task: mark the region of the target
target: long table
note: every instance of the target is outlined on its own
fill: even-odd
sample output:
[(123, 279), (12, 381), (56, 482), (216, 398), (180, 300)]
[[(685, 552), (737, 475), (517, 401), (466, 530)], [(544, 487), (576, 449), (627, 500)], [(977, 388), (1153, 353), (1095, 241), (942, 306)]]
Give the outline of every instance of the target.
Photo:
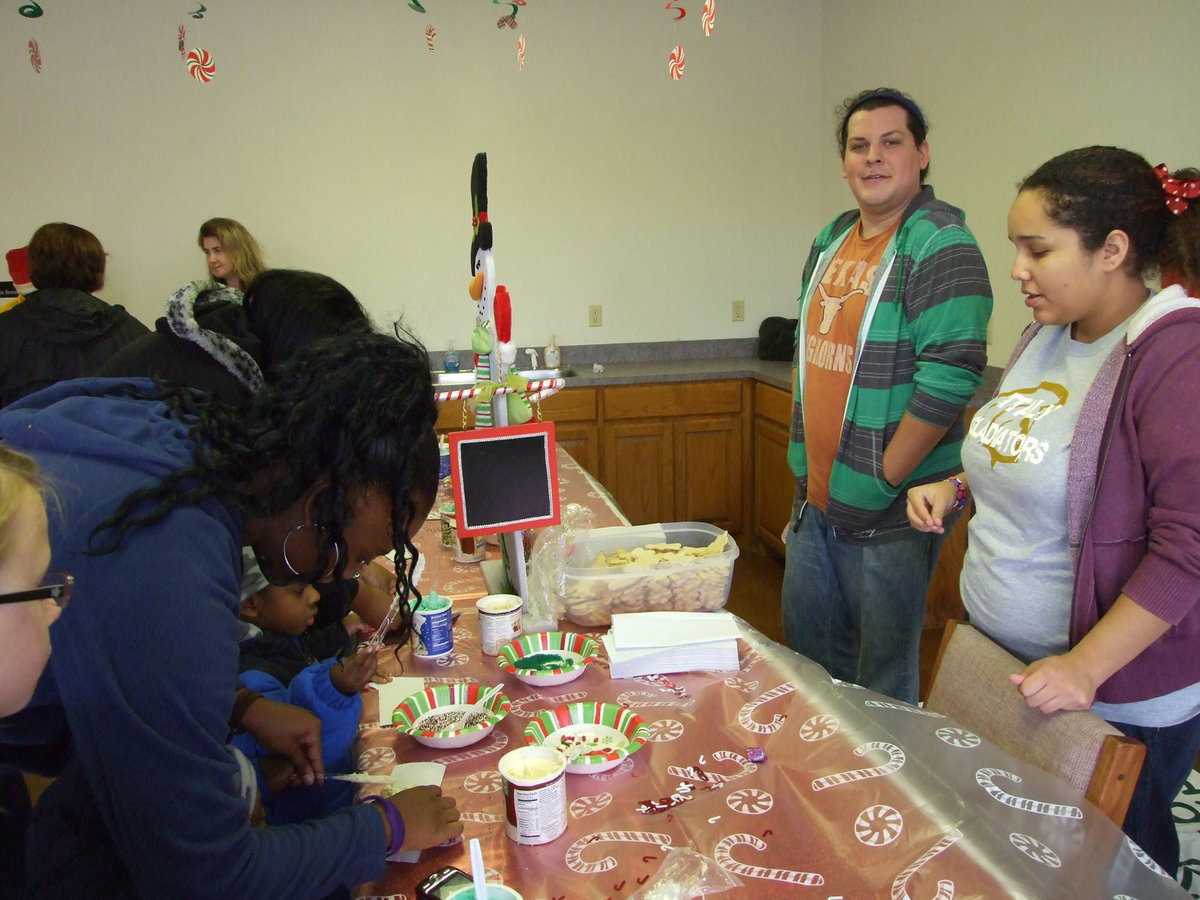
[[(487, 868), (530, 900), (541, 898), (628, 898), (651, 878), (672, 848), (689, 848), (713, 860), (744, 884), (723, 896), (851, 898), (1053, 897), (1156, 898), (1187, 896), (1074, 788), (990, 745), (949, 719), (831, 679), (822, 669), (741, 622), (740, 671), (613, 680), (602, 658), (574, 682), (542, 690), (505, 677), (511, 712), (482, 743), (456, 751), (427, 749), (394, 729), (365, 728), (360, 737), (359, 766), (364, 771), (384, 774), (403, 761), (436, 761), (446, 765), (443, 788), (457, 799), (465, 822), (464, 839), (480, 838)], [(498, 758), (523, 743), (523, 729), (538, 711), (583, 699), (619, 703), (633, 708), (650, 726), (650, 741), (610, 772), (567, 776), (569, 819), (566, 833), (550, 844), (523, 847), (505, 837)], [(425, 676), (427, 684), (472, 681), (493, 684), (506, 674), (481, 653), (474, 605), (463, 606), (451, 655), (436, 662), (416, 660), (399, 651), (405, 674)], [(358, 896), (415, 898), (415, 885), (432, 870), (449, 863), (470, 870), (465, 842), (425, 851), (416, 865), (390, 864), (385, 877), (358, 890)], [(765, 761), (752, 763), (750, 748), (765, 750)], [(369, 699), (364, 712), (373, 718), (377, 711)]]
[[(458, 750), (436, 751), (393, 729), (363, 726), (357, 763), (364, 772), (384, 774), (403, 762), (436, 761), (446, 765), (443, 789), (456, 798), (465, 822), (464, 842), (426, 850), (415, 865), (392, 863), (381, 880), (357, 888), (356, 896), (414, 899), (417, 882), (447, 863), (469, 871), (466, 839), (479, 838), (492, 877), (516, 888), (529, 900), (625, 900), (649, 884), (672, 849), (686, 848), (701, 854), (743, 883), (721, 897), (905, 898), (1022, 897), (1184, 898), (1188, 896), (1072, 787), (992, 746), (952, 720), (830, 678), (823, 669), (740, 621), (740, 670), (613, 680), (603, 657), (573, 683), (538, 689), (509, 677), (481, 652), (474, 599), (487, 592), (476, 565), (445, 567), (440, 592), (453, 596), (459, 613), (451, 655), (436, 661), (413, 659), (407, 647), (387, 661), (395, 674), (424, 677), (426, 684), (505, 681), (511, 712), (483, 742)], [(523, 743), (523, 729), (539, 711), (580, 699), (618, 703), (634, 709), (649, 725), (650, 741), (615, 769), (594, 775), (567, 774), (568, 826), (562, 837), (542, 846), (520, 846), (504, 835), (499, 757)], [(624, 522), (608, 494), (565, 454), (558, 457), (563, 502), (589, 506), (599, 526)], [(441, 554), (434, 522), (417, 537), (424, 552)], [(369, 690), (364, 701), (364, 722), (378, 722), (378, 698)], [(753, 763), (751, 749), (765, 751), (765, 760)], [(564, 621), (564, 630), (589, 631)]]

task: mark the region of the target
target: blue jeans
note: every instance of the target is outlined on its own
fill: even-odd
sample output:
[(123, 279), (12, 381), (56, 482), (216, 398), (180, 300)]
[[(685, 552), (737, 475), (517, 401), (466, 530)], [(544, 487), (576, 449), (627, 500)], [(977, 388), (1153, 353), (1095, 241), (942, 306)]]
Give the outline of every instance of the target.
[(900, 700), (916, 704), (919, 687), (918, 661), (926, 595), (944, 536), (906, 529), (875, 543), (857, 543), (839, 539), (821, 511), (811, 504), (805, 504), (798, 523), (788, 531), (782, 601), (785, 638), (792, 649), (822, 665), (833, 677), (861, 685)]
[(1200, 744), (1200, 715), (1174, 726), (1157, 728), (1112, 722), (1122, 732), (1143, 742), (1147, 748), (1147, 753), (1122, 830), (1133, 840), (1164, 870), (1174, 878), (1178, 869), (1180, 849), (1177, 830), (1172, 813), (1172, 806), (1195, 762)]

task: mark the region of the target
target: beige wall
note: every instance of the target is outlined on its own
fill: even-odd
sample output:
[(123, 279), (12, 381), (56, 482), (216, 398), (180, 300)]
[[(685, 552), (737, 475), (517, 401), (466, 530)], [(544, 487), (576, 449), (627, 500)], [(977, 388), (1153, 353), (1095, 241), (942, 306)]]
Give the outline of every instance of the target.
[[(677, 24), (662, 3), (529, 0), (514, 31), (495, 24), (509, 8), (483, 0), (426, 0), (424, 17), (402, 1), (210, 3), (201, 21), (187, 16), (199, 3), (53, 1), (39, 20), (5, 13), (0, 46), (0, 118), (9, 134), (1, 177), (4, 249), (24, 243), (38, 224), (63, 218), (94, 230), (111, 254), (107, 298), (151, 321), (172, 289), (203, 272), (195, 231), (212, 214), (237, 217), (261, 240), (273, 265), (313, 268), (343, 280), (382, 321), (404, 312), (431, 347), (466, 346), (475, 309), (468, 297), (471, 163), (476, 151), (488, 152), (497, 274), (514, 298), (514, 335), (520, 344), (597, 343), (754, 335), (763, 315), (792, 308), (802, 250), (820, 223), (817, 139), (809, 125), (820, 113), (820, 4), (814, 0), (756, 0), (750, 16), (724, 0), (711, 38), (702, 36), (699, 2), (686, 2), (687, 17)], [(209, 48), (218, 68), (206, 86), (189, 78), (176, 46), (178, 25), (187, 28), (187, 45)], [(688, 54), (683, 80), (668, 77), (668, 56), (677, 43)], [(35, 75), (25, 49), (30, 36), (38, 39), (44, 70)], [(586, 306), (603, 303), (604, 327), (587, 328)], [(733, 299), (746, 300), (746, 323), (734, 327), (729, 312)], [(516, 69), (516, 43), (522, 32), (527, 43), (525, 71)], [(436, 27), (435, 53), (426, 50), (425, 25)]]
[[(1003, 366), (1029, 316), (1015, 283), (1009, 279), (1012, 256), (1005, 223), (1017, 182), (1043, 162), (1066, 149), (1093, 144), (1114, 144), (1140, 152), (1153, 164), (1165, 161), (1171, 168), (1200, 164), (1200, 114), (1195, 113), (1195, 87), (1200, 80), (1200, 54), (1185, 36), (1200, 33), (1200, 2), (1179, 0), (1132, 3), (1121, 0), (1005, 0), (998, 2), (923, 0), (825, 0), (822, 43), (823, 107), (829, 109), (864, 85), (892, 84), (912, 94), (928, 113), (933, 170), (930, 179), (940, 197), (963, 208), (986, 256), (996, 301), (992, 324), (991, 363)], [(824, 174), (823, 208), (848, 205), (835, 151), (831, 151)]]
[[(480, 0), (425, 0), (426, 17), (399, 1), (212, 3), (201, 21), (186, 15), (197, 3), (55, 1), (38, 20), (7, 13), (0, 34), (0, 118), (7, 132), (0, 188), (2, 250), (24, 243), (39, 223), (62, 219), (93, 229), (111, 254), (106, 296), (152, 321), (170, 290), (203, 272), (194, 232), (204, 217), (227, 214), (243, 221), (264, 243), (271, 264), (323, 270), (350, 285), (381, 321), (403, 312), (432, 347), (464, 343), (474, 316), (465, 291), (470, 233), (469, 171), (475, 151), (488, 151), (498, 276), (513, 292), (518, 343), (593, 343), (751, 336), (765, 314), (793, 315), (801, 264), (814, 231), (849, 202), (832, 142), (833, 109), (842, 97), (866, 85), (893, 84), (912, 93), (928, 111), (938, 194), (964, 208), (987, 254), (997, 296), (991, 360), (1002, 363), (1027, 316), (1009, 280), (1004, 220), (1016, 180), (1057, 151), (1092, 142), (1120, 143), (1173, 166), (1200, 161), (1200, 118), (1189, 107), (1198, 67), (1188, 35), (1200, 33), (1200, 4), (1187, 0), (1134, 4), (1119, 0), (1013, 0), (1003, 3), (921, 0), (719, 0), (714, 36), (701, 36), (699, 0), (684, 0), (688, 16), (677, 24), (661, 3), (529, 0), (513, 32), (494, 23), (508, 8)], [(176, 47), (179, 24), (187, 27), (187, 43), (213, 52), (218, 76), (206, 86), (189, 79)], [(688, 52), (682, 81), (667, 78), (667, 55), (677, 42)], [(604, 327), (586, 328), (586, 305), (604, 305)], [(517, 34), (527, 35), (526, 69), (515, 68)], [(729, 322), (733, 299), (746, 300), (746, 323)], [(28, 39), (38, 40), (44, 69), (32, 71)], [(437, 28), (434, 54), (425, 48), (424, 27)]]

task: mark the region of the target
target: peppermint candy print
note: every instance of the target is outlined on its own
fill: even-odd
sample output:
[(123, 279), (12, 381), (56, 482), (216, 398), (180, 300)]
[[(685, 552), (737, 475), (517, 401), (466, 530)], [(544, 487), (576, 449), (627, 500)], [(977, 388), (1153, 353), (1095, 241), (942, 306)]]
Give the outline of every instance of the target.
[(818, 714), (805, 721), (801, 726), (799, 732), (800, 738), (807, 742), (815, 742), (826, 739), (836, 733), (841, 725), (838, 717), (828, 714)]
[(386, 770), (390, 771), (396, 761), (396, 757), (394, 749), (390, 747), (374, 747), (366, 750), (359, 756), (357, 767), (359, 771), (366, 773), (381, 773)]
[(1061, 868), (1061, 860), (1051, 848), (1039, 840), (1029, 835), (1014, 832), (1009, 835), (1010, 843), (1029, 858), (1050, 868)]
[(469, 792), (479, 794), (494, 793), (502, 790), (502, 778), (497, 770), (486, 770), (473, 773), (463, 780), (463, 788)]
[(973, 733), (960, 727), (945, 727), (937, 730), (934, 735), (940, 740), (952, 747), (963, 749), (973, 749), (980, 745), (981, 739)]
[(649, 724), (647, 740), (651, 742), (668, 742), (673, 741), (683, 736), (685, 728), (682, 722), (674, 719), (661, 719)]
[(612, 793), (603, 792), (599, 794), (581, 797), (574, 800), (569, 804), (569, 812), (573, 818), (580, 819), (597, 813), (608, 807), (612, 801)]
[(903, 818), (899, 811), (889, 805), (875, 805), (863, 810), (857, 818), (854, 824), (855, 837), (862, 844), (875, 847), (885, 846), (896, 840), (903, 829)]
[(774, 804), (773, 795), (766, 791), (754, 788), (736, 790), (726, 797), (726, 805), (733, 811), (749, 815), (761, 815), (772, 809)]
[(186, 59), (189, 74), (196, 80), (202, 83), (209, 83), (215, 75), (215, 63), (207, 49), (195, 48), (188, 52)]
[(681, 80), (685, 66), (685, 54), (683, 48), (678, 45), (672, 49), (669, 58), (669, 64), (668, 69), (670, 76), (673, 80)]
[(710, 37), (715, 23), (715, 0), (705, 0), (702, 10), (701, 16), (702, 30), (705, 37)]

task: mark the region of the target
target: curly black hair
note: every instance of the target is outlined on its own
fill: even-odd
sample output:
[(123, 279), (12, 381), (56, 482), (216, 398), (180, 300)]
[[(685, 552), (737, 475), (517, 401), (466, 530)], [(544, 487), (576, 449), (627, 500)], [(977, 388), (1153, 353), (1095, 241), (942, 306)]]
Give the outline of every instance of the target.
[[(348, 559), (344, 534), (352, 519), (350, 500), (356, 490), (376, 488), (391, 500), (391, 526), (404, 639), (411, 625), (410, 595), (418, 606), (421, 598), (410, 580), (418, 558), (408, 531), (435, 498), (439, 455), (434, 427), (437, 415), (427, 353), (419, 343), (382, 334), (355, 332), (328, 338), (300, 351), (279, 366), (273, 379), (244, 406), (232, 409), (187, 389), (159, 390), (152, 396), (187, 426), (196, 444), (193, 465), (175, 471), (155, 485), (137, 490), (124, 499), (113, 516), (91, 534), (94, 553), (112, 552), (132, 528), (153, 525), (174, 509), (214, 497), (248, 515), (262, 517), (285, 511), (325, 475), (330, 485), (314, 496), (314, 521), (323, 527), (318, 549), (325, 559), (336, 545), (338, 552), (333, 578), (342, 578)], [(98, 535), (112, 533), (102, 546), (94, 547)], [(266, 483), (262, 475), (273, 472), (281, 473)]]

